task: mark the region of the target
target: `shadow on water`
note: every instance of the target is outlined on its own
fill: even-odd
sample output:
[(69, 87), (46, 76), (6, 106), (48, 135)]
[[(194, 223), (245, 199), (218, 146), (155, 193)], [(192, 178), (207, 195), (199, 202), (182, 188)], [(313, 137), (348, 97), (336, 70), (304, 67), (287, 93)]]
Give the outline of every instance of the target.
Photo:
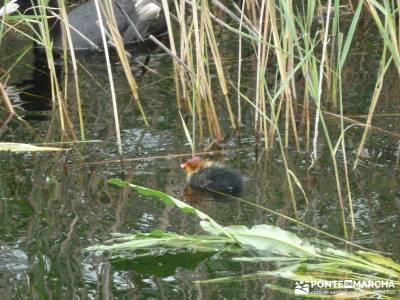
[[(194, 280), (222, 276), (243, 274), (268, 269), (268, 265), (261, 263), (252, 265), (234, 262), (223, 254), (201, 255), (176, 254), (149, 261), (136, 257), (130, 261), (109, 262), (108, 258), (98, 253), (90, 255), (82, 251), (85, 247), (108, 240), (112, 233), (137, 231), (148, 232), (157, 229), (182, 233), (202, 233), (193, 218), (154, 199), (140, 195), (128, 189), (119, 189), (107, 184), (107, 178), (122, 177), (128, 181), (160, 190), (191, 203), (224, 225), (237, 224), (248, 225), (270, 223), (294, 231), (300, 230), (286, 220), (233, 199), (218, 201), (208, 195), (185, 191), (184, 175), (179, 165), (190, 153), (177, 113), (171, 63), (168, 56), (153, 51), (150, 60), (146, 62), (147, 53), (133, 50), (132, 67), (136, 74), (144, 109), (151, 122), (150, 128), (144, 125), (123, 75), (123, 69), (113, 55), (113, 70), (119, 107), (125, 161), (120, 162), (117, 150), (104, 56), (91, 54), (80, 56), (79, 75), (87, 139), (100, 142), (75, 145), (75, 149), (66, 153), (0, 153), (0, 293), (4, 299), (43, 298), (71, 299), (75, 297), (113, 299), (135, 298), (178, 299), (245, 299), (254, 298), (285, 299), (289, 297), (267, 289), (264, 280), (238, 282), (220, 286), (193, 284)], [(363, 156), (361, 166), (350, 176), (357, 228), (352, 237), (353, 242), (378, 250), (392, 252), (395, 259), (400, 259), (400, 216), (399, 172), (396, 167), (396, 144), (391, 136), (372, 134)], [(241, 140), (233, 137), (223, 145), (225, 152), (219, 159), (241, 171), (246, 179), (242, 197), (261, 206), (270, 208), (287, 215), (293, 214), (281, 154), (277, 151), (260, 154), (261, 160), (256, 159), (252, 129), (253, 116), (248, 112)], [(309, 171), (309, 153), (288, 148), (289, 164), (302, 183), (309, 201), (307, 206), (300, 191), (296, 191), (300, 215), (304, 215), (304, 222), (338, 236), (343, 236), (334, 177), (329, 153), (322, 152), (319, 164)], [(378, 64), (373, 55), (360, 57), (359, 53), (368, 53), (366, 44), (361, 40), (349, 64), (352, 68), (344, 71), (345, 96), (350, 104), (345, 108), (349, 113), (364, 114), (368, 109), (363, 105), (373, 92), (374, 87), (368, 75), (377, 71)], [(24, 64), (35, 67), (33, 72), (25, 66), (15, 72), (10, 80), (10, 85), (26, 86), (27, 81), (32, 84), (21, 93), (26, 111), (49, 109), (51, 95), (43, 62), (36, 61), (32, 53)], [(50, 136), (49, 140), (58, 141), (58, 114), (47, 111), (48, 120), (31, 122), (36, 132), (34, 136), (18, 121), (12, 121), (2, 136), (3, 141), (30, 142), (43, 142), (38, 136)], [(78, 129), (72, 75), (61, 67), (60, 78), (70, 84), (65, 97), (74, 125)], [(243, 86), (254, 86), (255, 61), (249, 61), (243, 79)], [(362, 130), (349, 131), (348, 149), (350, 157), (357, 148)], [(384, 92), (387, 97), (399, 96), (397, 85), (387, 85)], [(379, 108), (380, 113), (390, 112), (397, 103), (381, 102)], [(400, 128), (397, 118), (385, 118), (376, 122), (391, 124), (393, 130)], [(221, 46), (228, 60), (231, 49), (228, 41)], [(333, 131), (339, 124), (333, 118), (327, 122)], [(314, 233), (301, 231), (305, 236), (322, 238)], [(387, 79), (395, 81), (397, 71), (393, 71)], [(275, 283), (280, 279), (271, 279), (268, 283)], [(295, 284), (286, 282), (289, 289)], [(183, 154), (172, 158), (170, 154)], [(144, 63), (148, 68), (143, 73)]]
[[(34, 57), (32, 67), (33, 72), (29, 78), (24, 79), (20, 82), (16, 83), (15, 87), (18, 93), (21, 107), (28, 112), (37, 111), (47, 111), (52, 109), (52, 96), (51, 81), (46, 58), (41, 51), (36, 48), (33, 49)], [(62, 68), (58, 61), (55, 62), (55, 67), (57, 78), (61, 77)], [(32, 120), (32, 118), (28, 115), (25, 119)]]

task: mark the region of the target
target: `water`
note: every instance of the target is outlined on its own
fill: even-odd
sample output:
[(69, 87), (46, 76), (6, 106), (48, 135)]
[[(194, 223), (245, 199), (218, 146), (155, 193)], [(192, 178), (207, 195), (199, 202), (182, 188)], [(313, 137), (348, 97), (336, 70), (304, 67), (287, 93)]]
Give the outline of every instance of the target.
[[(141, 196), (131, 190), (121, 190), (108, 184), (107, 179), (115, 177), (163, 191), (184, 200), (184, 174), (178, 165), (191, 154), (177, 112), (170, 59), (160, 51), (152, 52), (148, 66), (157, 72), (143, 72), (140, 62), (146, 61), (146, 54), (136, 49), (132, 63), (140, 88), (141, 101), (152, 126), (146, 127), (132, 99), (120, 65), (114, 59), (113, 67), (120, 117), (125, 163), (119, 161), (105, 64), (101, 54), (84, 55), (79, 58), (86, 71), (80, 66), (81, 95), (84, 109), (86, 138), (95, 142), (70, 145), (74, 149), (65, 153), (0, 153), (0, 290), (1, 298), (68, 299), (137, 299), (228, 299), (291, 298), (267, 288), (265, 283), (286, 285), (291, 290), (295, 284), (272, 278), (219, 285), (202, 285), (193, 281), (215, 277), (246, 274), (269, 268), (267, 263), (250, 264), (233, 262), (227, 254), (177, 253), (153, 259), (111, 261), (100, 253), (87, 253), (82, 249), (109, 239), (112, 233), (149, 232), (155, 229), (191, 234), (200, 232), (197, 220), (152, 198)], [(359, 167), (349, 175), (357, 228), (351, 235), (353, 242), (373, 249), (393, 253), (392, 258), (399, 260), (400, 223), (399, 216), (400, 202), (399, 175), (396, 164), (397, 135), (373, 131), (368, 141)], [(245, 190), (242, 197), (261, 206), (289, 215), (293, 213), (281, 156), (278, 150), (266, 153), (256, 147), (252, 132), (253, 117), (247, 111), (242, 138), (232, 137), (224, 146), (225, 152), (217, 158), (242, 171), (245, 178)], [(299, 213), (306, 223), (338, 236), (343, 236), (335, 179), (329, 154), (322, 150), (319, 162), (309, 171), (311, 153), (288, 148), (289, 166), (300, 180), (308, 198), (307, 206), (300, 189), (296, 189)], [(348, 115), (366, 114), (374, 86), (369, 76), (377, 73), (379, 50), (369, 54), (372, 46), (378, 48), (374, 40), (366, 46), (364, 35), (354, 42), (356, 47), (344, 73), (344, 95)], [(250, 225), (269, 223), (311, 238), (327, 239), (311, 231), (301, 229), (280, 217), (238, 201), (220, 201), (193, 197), (185, 200), (214, 218), (223, 225), (238, 224)], [(31, 127), (14, 118), (0, 132), (2, 141), (27, 142), (60, 141), (59, 114), (40, 107), (25, 106), (30, 110), (20, 111)], [(378, 110), (374, 125), (395, 132), (399, 130), (396, 116), (383, 116), (397, 111), (398, 79), (395, 70), (390, 70)], [(28, 84), (36, 88), (39, 83), (30, 66), (35, 65), (34, 53), (30, 51), (11, 73), (9, 85)], [(18, 36), (2, 43), (1, 65), (11, 66), (15, 59), (14, 49), (30, 46)], [(353, 160), (363, 128), (348, 131), (348, 159)], [(66, 99), (74, 127), (79, 129), (74, 92), (70, 87)], [(245, 75), (243, 85), (251, 88), (254, 79), (251, 67)], [(340, 124), (333, 118), (328, 121), (331, 132), (335, 132)], [(44, 99), (50, 94), (47, 86), (36, 89)], [(222, 49), (229, 60), (230, 47), (228, 39)], [(225, 119), (224, 130), (229, 133), (229, 123)], [(320, 150), (327, 146), (321, 138)], [(26, 95), (20, 106), (27, 105)], [(68, 76), (69, 84), (73, 83), (72, 76)], [(224, 101), (217, 92), (215, 98)], [(344, 246), (335, 242), (339, 248)]]

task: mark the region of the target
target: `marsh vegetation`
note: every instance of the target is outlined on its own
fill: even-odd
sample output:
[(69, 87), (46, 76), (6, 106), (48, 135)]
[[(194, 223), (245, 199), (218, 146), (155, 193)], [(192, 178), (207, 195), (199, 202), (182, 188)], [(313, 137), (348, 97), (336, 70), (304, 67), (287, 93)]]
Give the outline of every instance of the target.
[[(199, 234), (203, 230), (188, 216), (127, 189), (122, 190), (109, 185), (107, 179), (116, 177), (161, 191), (190, 203), (225, 226), (272, 224), (310, 239), (326, 239), (341, 249), (354, 250), (357, 245), (399, 260), (400, 192), (398, 169), (399, 161), (399, 129), (400, 21), (398, 1), (298, 1), (246, 0), (240, 1), (166, 0), (158, 1), (166, 21), (165, 35), (147, 35), (145, 42), (127, 44), (117, 28), (112, 0), (92, 1), (103, 15), (105, 31), (99, 49), (84, 51), (72, 50), (68, 14), (80, 1), (41, 1), (28, 13), (17, 12), (0, 17), (0, 138), (0, 209), (1, 215), (0, 268), (5, 274), (1, 288), (6, 296), (41, 297), (125, 297), (190, 298), (192, 294), (207, 299), (256, 296), (286, 297), (286, 292), (264, 284), (293, 287), (287, 278), (261, 278), (218, 286), (192, 282), (205, 279), (248, 274), (269, 269), (268, 262), (249, 263), (232, 261), (229, 255), (170, 253), (167, 259), (158, 256), (160, 267), (140, 256), (130, 261), (114, 261), (82, 251), (109, 238), (111, 233), (151, 232), (156, 229), (178, 233)], [(244, 173), (244, 191), (239, 198), (220, 201), (201, 195), (184, 193), (184, 175), (178, 166), (193, 154), (222, 161)], [(19, 143), (68, 149), (56, 152), (8, 152), (24, 146), (4, 143)], [(60, 25), (63, 48), (53, 51), (52, 23)]]

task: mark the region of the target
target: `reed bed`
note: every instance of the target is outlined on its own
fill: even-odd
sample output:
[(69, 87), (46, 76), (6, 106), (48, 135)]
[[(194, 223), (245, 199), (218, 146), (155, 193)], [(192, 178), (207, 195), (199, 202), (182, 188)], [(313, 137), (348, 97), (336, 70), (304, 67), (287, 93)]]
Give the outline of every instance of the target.
[[(286, 159), (287, 149), (292, 143), (300, 151), (310, 151), (311, 162), (310, 169), (327, 147), (329, 151), (335, 178), (344, 235), (348, 236), (347, 220), (355, 228), (350, 178), (349, 163), (355, 168), (368, 136), (387, 70), (393, 63), (398, 70), (399, 18), (396, 13), (399, 3), (395, 1), (364, 1), (343, 3), (339, 1), (304, 1), (300, 2), (263, 0), (224, 5), (220, 0), (174, 2), (180, 26), (181, 48), (180, 57), (190, 71), (178, 70), (175, 78), (180, 83), (182, 99), (191, 110), (193, 122), (192, 129), (197, 128), (199, 140), (204, 136), (203, 119), (207, 122), (209, 134), (219, 140), (222, 134), (217, 116), (222, 114), (216, 111), (215, 102), (220, 100), (212, 97), (218, 87), (211, 84), (210, 74), (218, 74), (220, 94), (225, 98), (226, 113), (230, 120), (232, 128), (240, 132), (240, 124), (249, 125), (249, 120), (243, 121), (242, 107), (249, 104), (254, 111), (254, 135), (267, 151), (277, 142), (280, 146), (295, 216), (296, 212), (295, 188), (302, 190), (301, 183), (292, 171)], [(354, 162), (349, 162), (346, 144), (346, 131), (352, 127), (347, 124), (343, 109), (342, 74), (361, 16), (373, 19), (382, 40), (382, 52), (381, 67), (376, 80), (376, 88), (371, 100), (371, 105), (366, 123), (362, 124), (364, 131)], [(232, 33), (238, 40), (237, 82), (226, 89), (227, 67), (221, 59), (212, 28), (222, 27)], [(242, 56), (243, 43), (250, 44), (253, 49), (256, 68), (254, 93), (244, 93), (241, 88)], [(340, 132), (332, 131), (327, 124), (325, 115), (330, 106), (340, 119)], [(232, 109), (233, 92), (237, 93), (236, 110)], [(227, 18), (216, 17), (216, 11), (222, 11)], [(274, 83), (268, 83), (267, 78), (274, 78)], [(299, 134), (305, 137), (301, 143)]]
[[(400, 3), (394, 0), (346, 2), (335, 0), (323, 1), (245, 0), (234, 3), (217, 0), (161, 0), (168, 27), (168, 46), (161, 45), (171, 57), (173, 64), (177, 111), (181, 114), (182, 126), (194, 153), (208, 136), (221, 144), (230, 134), (223, 126), (220, 119), (227, 119), (234, 134), (243, 135), (242, 126), (253, 126), (255, 141), (265, 151), (269, 151), (278, 145), (284, 164), (294, 215), (297, 216), (296, 195), (304, 195), (301, 181), (294, 173), (288, 159), (288, 148), (293, 147), (298, 151), (308, 151), (311, 159), (310, 168), (316, 164), (325, 150), (329, 152), (336, 183), (338, 206), (342, 213), (343, 233), (348, 236), (348, 224), (355, 227), (350, 179), (352, 175), (350, 166), (357, 167), (360, 155), (371, 131), (374, 116), (388, 68), (393, 65), (400, 74), (399, 40), (400, 36), (398, 11)], [(344, 111), (342, 72), (345, 67), (359, 23), (362, 18), (371, 19), (382, 41), (382, 51), (380, 68), (376, 77), (375, 92), (371, 98), (369, 112), (366, 122), (357, 126), (365, 128), (354, 161), (347, 154), (347, 132), (356, 126), (349, 123)], [(58, 110), (61, 131), (73, 132), (71, 119), (66, 112), (64, 100), (68, 87), (66, 83), (61, 87), (55, 71), (48, 25), (47, 1), (42, 1), (34, 17), (16, 16), (1, 19), (0, 35), (9, 30), (15, 30), (33, 40), (44, 48), (51, 76), (54, 103)], [(119, 152), (123, 151), (120, 133), (117, 100), (107, 46), (106, 37), (111, 39), (120, 59), (136, 104), (147, 126), (146, 113), (140, 101), (140, 92), (129, 65), (129, 61), (120, 36), (116, 29), (111, 0), (96, 2), (98, 13), (103, 12), (110, 32), (103, 32), (104, 52), (107, 63), (114, 120)], [(60, 10), (56, 13), (61, 18), (65, 33), (65, 62), (71, 61), (73, 68), (80, 129), (80, 139), (85, 140), (84, 116), (81, 105), (76, 58), (73, 50), (68, 45), (70, 39), (68, 22), (64, 1), (59, 1)], [(219, 32), (228, 32), (237, 43), (236, 54), (237, 59), (233, 67), (226, 64), (219, 42)], [(244, 48), (253, 50), (251, 56), (254, 63), (254, 85), (251, 90), (243, 87), (242, 76), (244, 69)], [(333, 130), (328, 126), (326, 116), (332, 109), (340, 123), (340, 131)], [(29, 34), (17, 26), (20, 21), (31, 28)], [(252, 110), (252, 121), (245, 112), (246, 108)], [(150, 37), (155, 43), (160, 43), (156, 37)], [(12, 112), (5, 95), (8, 110)], [(235, 69), (235, 76), (229, 73)], [(190, 119), (182, 117), (186, 113)], [(1, 88), (2, 95), (7, 91)]]

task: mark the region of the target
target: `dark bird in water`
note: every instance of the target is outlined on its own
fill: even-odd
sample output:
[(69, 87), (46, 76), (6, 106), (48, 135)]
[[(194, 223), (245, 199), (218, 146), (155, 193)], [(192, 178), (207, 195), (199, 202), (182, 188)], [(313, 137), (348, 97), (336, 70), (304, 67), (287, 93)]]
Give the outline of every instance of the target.
[[(167, 27), (162, 5), (156, 0), (115, 0), (113, 3), (113, 8), (116, 24), (124, 44), (132, 43), (145, 40), (151, 35), (158, 35), (166, 32)], [(103, 43), (102, 36), (99, 24), (99, 18), (94, 0), (91, 0), (74, 8), (67, 13), (73, 48), (77, 50), (84, 50), (102, 47)], [(0, 9), (0, 16), (12, 13), (18, 11), (23, 14), (30, 15), (35, 15), (35, 6), (38, 15), (39, 13), (36, 6), (40, 0), (12, 0), (8, 1), (2, 0), (3, 5)], [(62, 32), (58, 18), (54, 18), (49, 19), (50, 31), (53, 42), (53, 46), (56, 50), (62, 48)], [(50, 0), (48, 5), (54, 13), (58, 14), (58, 5), (56, 0)], [(110, 32), (106, 19), (103, 14), (102, 19), (106, 32)], [(52, 13), (48, 12), (48, 16), (52, 17)]]
[(202, 189), (227, 193), (237, 194), (241, 192), (243, 188), (243, 181), (241, 176), (238, 172), (223, 165), (209, 160), (202, 160), (199, 156), (194, 156), (181, 165), (186, 174), (186, 179), (188, 186), (197, 189)]

